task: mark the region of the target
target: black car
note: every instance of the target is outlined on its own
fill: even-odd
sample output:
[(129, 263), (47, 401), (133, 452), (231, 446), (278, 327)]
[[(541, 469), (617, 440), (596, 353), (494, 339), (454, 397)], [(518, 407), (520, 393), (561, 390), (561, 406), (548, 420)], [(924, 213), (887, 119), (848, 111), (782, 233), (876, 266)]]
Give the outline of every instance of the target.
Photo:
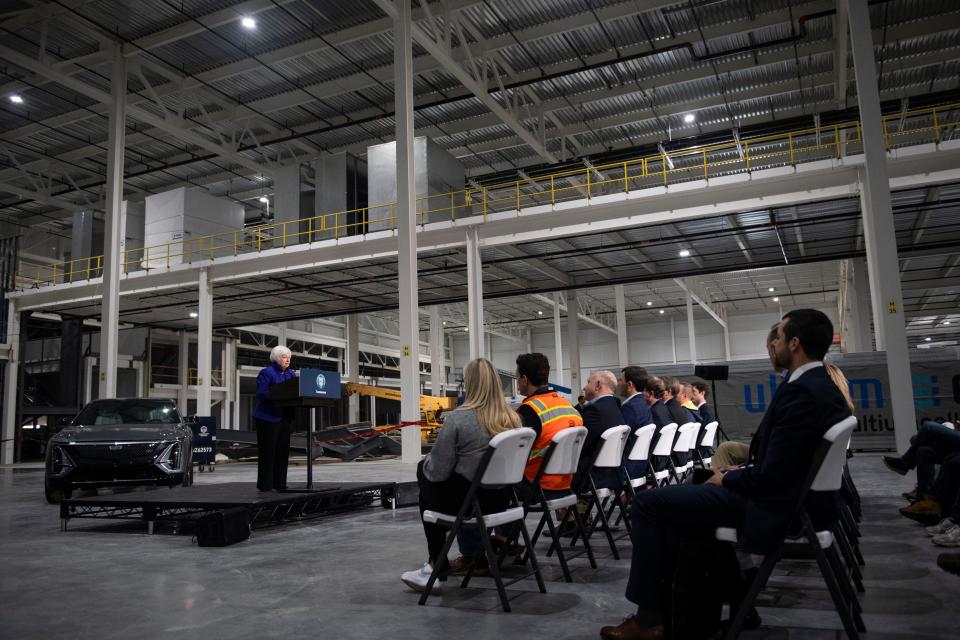
[(150, 485), (189, 486), (192, 482), (192, 430), (172, 401), (151, 399), (106, 399), (91, 402), (49, 440), (46, 456), (45, 493), (48, 502), (55, 503), (71, 496), (74, 489), (116, 486)]

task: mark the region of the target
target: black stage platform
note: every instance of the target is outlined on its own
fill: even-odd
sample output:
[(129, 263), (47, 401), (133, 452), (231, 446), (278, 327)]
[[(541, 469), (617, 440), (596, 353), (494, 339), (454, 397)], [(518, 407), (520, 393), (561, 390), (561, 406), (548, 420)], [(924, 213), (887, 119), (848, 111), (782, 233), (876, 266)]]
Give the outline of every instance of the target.
[(167, 488), (65, 500), (60, 505), (61, 530), (66, 530), (69, 519), (77, 518), (116, 519), (134, 519), (146, 522), (148, 533), (152, 533), (156, 521), (193, 519), (204, 513), (235, 507), (245, 507), (249, 510), (251, 527), (256, 528), (309, 518), (369, 505), (373, 500), (391, 495), (396, 485), (392, 483), (314, 483), (313, 489), (292, 487), (284, 492), (259, 492), (254, 483), (222, 483), (187, 487)]

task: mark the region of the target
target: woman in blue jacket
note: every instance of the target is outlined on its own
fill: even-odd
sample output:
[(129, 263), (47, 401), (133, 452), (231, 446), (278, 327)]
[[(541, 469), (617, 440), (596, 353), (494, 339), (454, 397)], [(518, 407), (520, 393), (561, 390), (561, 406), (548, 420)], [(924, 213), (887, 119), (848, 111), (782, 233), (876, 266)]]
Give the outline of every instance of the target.
[(283, 412), (269, 396), (270, 387), (296, 376), (296, 372), (289, 368), (292, 355), (291, 351), (282, 345), (273, 348), (270, 355), (271, 364), (261, 370), (257, 377), (257, 404), (254, 410), (258, 448), (258, 461), (257, 488), (261, 491), (276, 491), (286, 489), (286, 482), (290, 440), (290, 423)]

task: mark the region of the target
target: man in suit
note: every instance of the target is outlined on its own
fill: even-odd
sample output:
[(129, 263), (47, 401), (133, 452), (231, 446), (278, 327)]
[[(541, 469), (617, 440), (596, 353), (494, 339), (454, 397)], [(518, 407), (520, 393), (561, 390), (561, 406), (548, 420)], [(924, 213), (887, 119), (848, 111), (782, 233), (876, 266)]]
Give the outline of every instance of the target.
[(716, 415), (714, 410), (711, 405), (706, 401), (709, 394), (709, 386), (703, 382), (695, 382), (691, 384), (691, 399), (697, 407), (697, 411), (701, 417), (702, 427), (710, 423), (716, 421)]
[(647, 380), (643, 392), (644, 397), (648, 404), (653, 421), (659, 429), (673, 421), (669, 411), (665, 405), (664, 396), (665, 390), (663, 382), (661, 378), (655, 376), (647, 377)]
[[(636, 495), (631, 516), (634, 550), (626, 597), (639, 608), (620, 625), (601, 628), (601, 637), (607, 640), (659, 640), (664, 637), (660, 582), (668, 577), (676, 557), (679, 537), (694, 530), (710, 536), (717, 526), (737, 527), (742, 551), (753, 554), (770, 554), (787, 531), (814, 454), (826, 430), (851, 414), (844, 398), (823, 367), (822, 359), (833, 340), (833, 325), (820, 310), (802, 309), (788, 312), (780, 322), (774, 348), (777, 363), (789, 371), (788, 381), (779, 387), (751, 443), (748, 463), (725, 473), (717, 471), (702, 485), (674, 485)], [(836, 496), (817, 493), (806, 500), (815, 522), (831, 512)]]
[(703, 427), (702, 418), (697, 408), (692, 399), (692, 384), (685, 382), (680, 382), (680, 393), (677, 397), (678, 401), (687, 414), (690, 421), (700, 423)]
[[(628, 455), (636, 440), (635, 432), (639, 428), (650, 424), (654, 424), (649, 405), (643, 394), (647, 379), (646, 369), (636, 366), (629, 366), (622, 369), (618, 384), (618, 395), (624, 399), (621, 408), (625, 422), (631, 429), (631, 434), (628, 440), (624, 455)], [(640, 462), (625, 460), (626, 469), (631, 478), (637, 478), (643, 476), (647, 470), (646, 461)]]
[[(585, 402), (582, 411), (583, 425), (589, 430), (581, 453), (579, 466), (574, 482), (582, 481), (584, 472), (589, 468), (602, 443), (601, 435), (608, 428), (627, 424), (621, 411), (619, 402), (614, 395), (617, 387), (617, 377), (610, 371), (594, 371), (589, 377), (584, 389)], [(593, 478), (599, 487), (612, 487), (618, 484), (618, 475), (614, 469), (612, 473)]]
[(677, 397), (681, 392), (681, 383), (676, 377), (664, 377), (663, 380), (665, 389), (664, 394), (664, 402), (671, 416), (671, 422), (675, 422), (679, 426), (691, 421), (689, 416), (682, 406)]

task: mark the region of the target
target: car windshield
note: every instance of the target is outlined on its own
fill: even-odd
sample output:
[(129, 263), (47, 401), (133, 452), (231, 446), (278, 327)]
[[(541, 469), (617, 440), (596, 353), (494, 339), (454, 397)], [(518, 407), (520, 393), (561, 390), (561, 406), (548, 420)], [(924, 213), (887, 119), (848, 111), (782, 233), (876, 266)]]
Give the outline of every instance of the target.
[(76, 424), (91, 425), (151, 424), (177, 424), (181, 420), (174, 406), (164, 404), (124, 401), (100, 402), (91, 404), (84, 408), (75, 420)]

